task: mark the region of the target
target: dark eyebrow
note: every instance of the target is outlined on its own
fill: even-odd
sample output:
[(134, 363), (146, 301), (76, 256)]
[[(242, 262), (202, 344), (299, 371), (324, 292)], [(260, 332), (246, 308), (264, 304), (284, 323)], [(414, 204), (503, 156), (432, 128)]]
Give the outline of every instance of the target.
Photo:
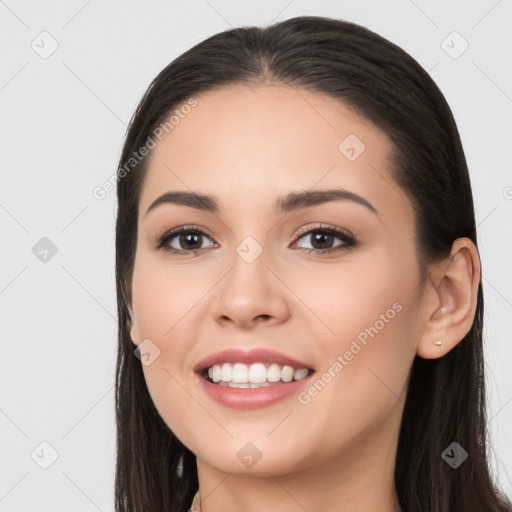
[(327, 190), (317, 190), (291, 193), (284, 197), (280, 198), (276, 201), (277, 212), (289, 212), (295, 210), (317, 205), (332, 201), (338, 201), (342, 200), (351, 201), (364, 206), (377, 215), (378, 213), (374, 206), (361, 196), (353, 192), (343, 189), (331, 189)]
[[(333, 201), (348, 200), (364, 206), (377, 215), (377, 210), (368, 201), (358, 194), (342, 189), (331, 189), (329, 190), (318, 190), (298, 192), (294, 192), (282, 197), (278, 198), (276, 202), (276, 211), (285, 213)], [(214, 196), (192, 192), (182, 191), (174, 191), (165, 193), (156, 199), (149, 207), (145, 215), (158, 206), (167, 203), (192, 207), (204, 211), (214, 213), (218, 213), (220, 209), (217, 201)]]

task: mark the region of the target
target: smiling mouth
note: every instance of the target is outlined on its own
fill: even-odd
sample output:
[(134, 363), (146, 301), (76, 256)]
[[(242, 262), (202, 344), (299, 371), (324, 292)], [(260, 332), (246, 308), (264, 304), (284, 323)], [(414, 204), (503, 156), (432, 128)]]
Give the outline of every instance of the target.
[(216, 364), (203, 370), (200, 374), (202, 378), (211, 383), (222, 387), (239, 388), (258, 388), (279, 385), (301, 380), (306, 378), (315, 371), (309, 368), (295, 368), (289, 365), (282, 365), (275, 363), (268, 363), (258, 362), (247, 365), (243, 363), (226, 363)]

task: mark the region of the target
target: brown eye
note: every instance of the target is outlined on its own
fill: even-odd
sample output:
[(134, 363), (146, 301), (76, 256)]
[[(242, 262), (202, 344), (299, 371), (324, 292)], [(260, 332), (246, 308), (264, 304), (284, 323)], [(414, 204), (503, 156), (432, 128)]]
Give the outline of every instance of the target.
[(162, 248), (172, 253), (194, 253), (206, 247), (203, 247), (204, 238), (209, 238), (202, 230), (188, 226), (184, 226), (167, 233), (161, 237), (156, 246), (158, 249)]
[[(318, 227), (310, 230), (298, 237), (299, 240), (303, 238), (310, 241), (312, 248), (303, 247), (301, 251), (320, 253), (326, 253), (344, 250), (356, 245), (356, 239), (340, 228), (328, 227)], [(342, 243), (334, 244), (336, 239), (341, 240)]]

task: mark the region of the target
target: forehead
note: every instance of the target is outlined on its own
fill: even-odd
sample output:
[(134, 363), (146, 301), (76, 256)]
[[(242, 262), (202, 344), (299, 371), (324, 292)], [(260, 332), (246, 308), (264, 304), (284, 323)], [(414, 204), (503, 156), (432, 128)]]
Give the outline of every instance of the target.
[(171, 190), (185, 190), (207, 193), (218, 197), (221, 207), (246, 208), (250, 204), (272, 208), (276, 197), (297, 190), (343, 188), (366, 197), (377, 209), (408, 209), (409, 205), (404, 193), (391, 178), (388, 170), (392, 146), (387, 136), (368, 120), (359, 116), (339, 100), (327, 95), (281, 85), (265, 85), (250, 87), (237, 85), (222, 88), (194, 96), (197, 104), (177, 117), (151, 151), (149, 163), (140, 198), (140, 216), (144, 213), (156, 197)]

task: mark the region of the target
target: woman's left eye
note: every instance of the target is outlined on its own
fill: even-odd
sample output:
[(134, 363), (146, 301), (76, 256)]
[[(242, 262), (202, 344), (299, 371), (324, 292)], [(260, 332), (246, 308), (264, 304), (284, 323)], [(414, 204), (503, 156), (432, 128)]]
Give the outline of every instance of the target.
[[(328, 226), (320, 226), (309, 230), (298, 237), (299, 240), (305, 237), (309, 237), (311, 243), (320, 245), (320, 248), (302, 248), (303, 252), (327, 253), (344, 250), (355, 246), (357, 243), (356, 239), (350, 234), (344, 230)], [(338, 244), (336, 247), (331, 245), (336, 238), (345, 243)], [(330, 245), (326, 249), (325, 245)]]
[[(344, 230), (328, 226), (318, 226), (300, 234), (295, 238), (298, 240), (309, 237), (313, 244), (319, 245), (319, 247), (307, 248), (301, 248), (302, 252), (312, 252), (321, 254), (348, 249), (356, 245), (357, 243), (354, 237)], [(179, 254), (193, 253), (194, 254), (205, 248), (202, 243), (204, 237), (212, 239), (200, 229), (192, 226), (183, 226), (163, 235), (157, 243), (155, 248), (160, 249), (162, 248), (172, 253)], [(344, 243), (333, 246), (331, 245), (336, 238)], [(173, 246), (175, 242), (183, 248)]]

